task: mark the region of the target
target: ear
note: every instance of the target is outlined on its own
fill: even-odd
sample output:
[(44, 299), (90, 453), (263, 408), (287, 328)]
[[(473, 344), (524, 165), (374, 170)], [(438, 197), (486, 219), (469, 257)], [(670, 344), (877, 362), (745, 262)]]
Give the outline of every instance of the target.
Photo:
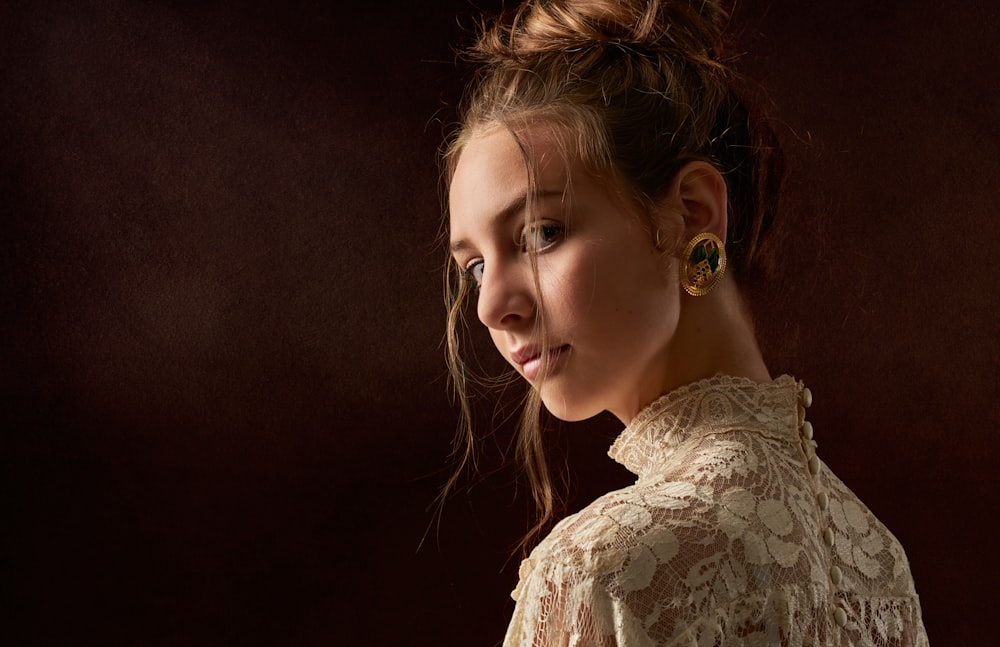
[(682, 247), (689, 240), (698, 234), (705, 232), (713, 233), (725, 242), (728, 222), (727, 199), (727, 186), (719, 171), (710, 163), (702, 161), (694, 161), (682, 167), (673, 180), (668, 194), (669, 199), (680, 212), (684, 222), (683, 234), (680, 243)]

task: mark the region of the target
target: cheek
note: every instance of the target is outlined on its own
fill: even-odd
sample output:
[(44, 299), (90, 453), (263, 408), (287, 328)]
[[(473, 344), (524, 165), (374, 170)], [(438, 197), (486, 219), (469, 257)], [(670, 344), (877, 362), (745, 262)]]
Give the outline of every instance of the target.
[(589, 279), (590, 292), (594, 295), (594, 299), (610, 305), (623, 314), (639, 314), (651, 304), (661, 304), (669, 286), (667, 275), (669, 263), (662, 260), (656, 255), (640, 250), (634, 251), (630, 250), (626, 253), (601, 255), (594, 259), (594, 268)]
[(504, 343), (504, 336), (498, 331), (492, 329), (488, 329), (491, 340), (496, 348), (503, 355), (506, 360), (507, 357), (507, 349)]
[(545, 317), (550, 319), (551, 325), (564, 332), (575, 328), (578, 324), (586, 323), (588, 313), (594, 304), (598, 287), (599, 267), (592, 259), (583, 254), (577, 254), (569, 258), (539, 266), (541, 281), (540, 287), (543, 297)]
[(601, 330), (594, 330), (608, 339), (613, 339), (625, 349), (640, 350), (644, 355), (651, 347), (660, 348), (671, 335), (679, 313), (679, 297), (676, 285), (672, 285), (668, 274), (670, 263), (661, 261), (657, 256), (617, 256), (603, 264), (593, 281), (591, 321)]

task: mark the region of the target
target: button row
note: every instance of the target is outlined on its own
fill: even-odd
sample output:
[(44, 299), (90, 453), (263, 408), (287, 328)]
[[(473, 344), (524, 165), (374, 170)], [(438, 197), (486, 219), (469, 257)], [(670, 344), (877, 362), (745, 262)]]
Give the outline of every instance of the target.
[[(811, 476), (816, 477), (820, 474), (821, 467), (820, 462), (814, 451), (815, 446), (813, 425), (805, 419), (806, 409), (811, 406), (813, 399), (810, 389), (803, 387), (798, 396), (798, 421), (803, 443), (803, 448), (807, 457), (807, 468)], [(846, 626), (848, 619), (846, 608), (838, 604), (833, 611), (833, 621), (837, 626), (842, 628)], [(829, 578), (832, 585), (837, 588), (843, 581), (843, 572), (838, 566), (832, 565), (829, 571)], [(835, 536), (831, 527), (827, 526), (822, 531), (822, 540), (827, 549), (833, 550), (835, 543)], [(829, 496), (827, 492), (820, 490), (816, 496), (816, 501), (820, 511), (825, 513), (829, 508)], [(817, 481), (816, 488), (820, 487)]]

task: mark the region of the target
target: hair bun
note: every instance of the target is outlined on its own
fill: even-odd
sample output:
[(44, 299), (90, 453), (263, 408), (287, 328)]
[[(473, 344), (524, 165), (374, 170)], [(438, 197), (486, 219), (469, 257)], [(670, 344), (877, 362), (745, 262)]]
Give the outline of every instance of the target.
[(611, 45), (648, 52), (668, 51), (698, 59), (718, 59), (721, 54), (722, 31), (729, 15), (716, 3), (707, 1), (633, 0), (529, 0), (523, 3), (507, 26), (496, 25), (493, 29), (485, 31), (477, 49), (479, 54), (488, 57), (521, 60), (545, 53)]

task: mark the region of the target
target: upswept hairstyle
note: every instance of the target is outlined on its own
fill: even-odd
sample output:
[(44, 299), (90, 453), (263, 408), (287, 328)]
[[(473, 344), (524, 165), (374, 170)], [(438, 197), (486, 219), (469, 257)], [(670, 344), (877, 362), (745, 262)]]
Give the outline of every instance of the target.
[[(728, 13), (716, 3), (705, 0), (526, 0), (511, 17), (484, 24), (469, 56), (480, 67), (463, 100), (460, 120), (443, 154), (445, 180), (449, 183), (464, 147), (471, 137), (493, 127), (505, 128), (515, 135), (529, 125), (546, 124), (564, 136), (558, 138), (590, 171), (614, 184), (643, 211), (650, 214), (681, 167), (695, 159), (711, 162), (727, 182), (729, 215), (726, 249), (732, 273), (738, 280), (750, 275), (761, 259), (761, 245), (774, 219), (783, 161), (772, 130), (747, 107), (736, 85), (741, 81), (728, 66), (724, 51)], [(461, 471), (475, 459), (475, 442), (466, 390), (473, 377), (459, 354), (466, 301), (472, 290), (449, 255), (445, 275), (445, 299), (447, 309), (447, 361), (462, 416), (455, 442), (456, 472), (446, 484), (443, 496), (454, 487)], [(529, 387), (516, 446), (534, 497), (538, 520), (521, 545), (526, 546), (554, 519), (558, 500), (545, 459), (540, 397)], [(535, 175), (531, 160), (525, 155), (530, 178)]]

